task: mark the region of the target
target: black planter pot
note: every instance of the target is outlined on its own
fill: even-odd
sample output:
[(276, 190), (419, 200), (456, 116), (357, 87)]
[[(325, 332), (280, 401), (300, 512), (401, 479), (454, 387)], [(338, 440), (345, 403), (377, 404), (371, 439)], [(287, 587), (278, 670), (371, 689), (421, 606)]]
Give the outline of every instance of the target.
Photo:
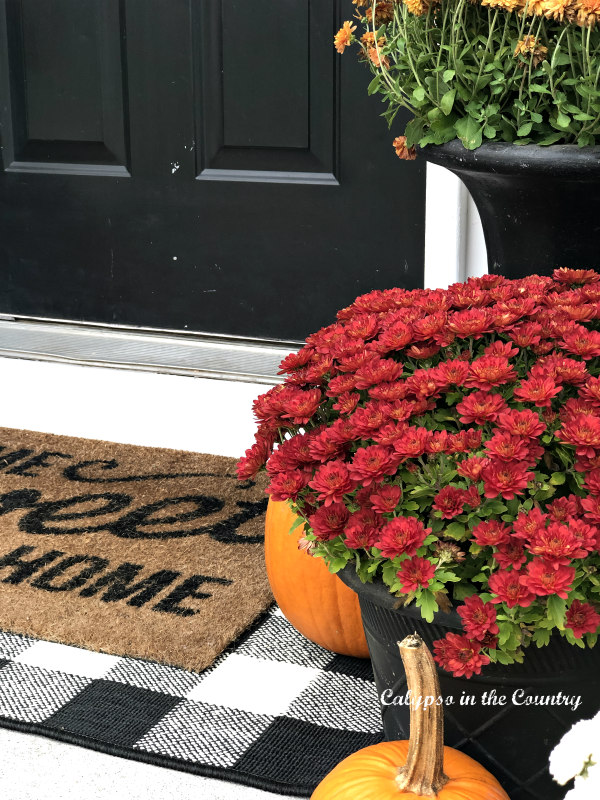
[[(561, 637), (554, 637), (546, 648), (527, 648), (524, 664), (507, 665), (491, 664), (479, 675), (468, 680), (455, 678), (439, 669), (441, 691), (444, 698), (454, 698), (454, 704), (445, 706), (445, 744), (463, 751), (477, 760), (498, 778), (512, 800), (562, 800), (566, 790), (554, 783), (548, 771), (548, 755), (564, 734), (576, 721), (594, 716), (600, 709), (600, 647), (584, 650), (570, 645)], [(456, 612), (438, 612), (432, 624), (422, 621), (418, 608), (394, 609), (396, 601), (382, 582), (363, 585), (351, 565), (339, 573), (340, 579), (358, 593), (366, 637), (370, 652), (379, 698), (386, 692), (381, 708), (385, 735), (388, 740), (407, 739), (409, 734), (409, 707), (405, 704), (392, 704), (392, 698), (406, 699), (405, 676), (397, 645), (406, 635), (417, 632), (429, 646), (452, 630), (461, 630), (461, 620)], [(569, 705), (526, 705), (527, 698), (558, 698), (562, 696), (582, 698), (576, 711)], [(506, 697), (504, 706), (491, 702), (491, 692), (496, 699)]]
[(487, 143), (473, 151), (466, 150), (458, 139), (440, 146), (430, 145), (419, 149), (419, 155), (429, 162), (448, 168), (464, 182), (480, 213), (487, 248), (489, 272), (516, 279), (531, 274), (550, 275), (556, 267), (591, 268), (600, 268), (600, 257), (597, 244), (600, 233), (600, 147), (579, 148), (575, 145), (556, 145), (545, 147), (534, 145), (521, 146), (501, 143)]

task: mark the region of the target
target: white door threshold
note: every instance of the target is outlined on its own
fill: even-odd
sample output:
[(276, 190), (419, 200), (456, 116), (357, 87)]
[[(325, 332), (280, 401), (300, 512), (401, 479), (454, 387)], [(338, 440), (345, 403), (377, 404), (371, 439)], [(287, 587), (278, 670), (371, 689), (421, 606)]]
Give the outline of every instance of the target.
[(0, 357), (27, 359), (165, 373), (223, 380), (245, 381), (263, 384), (279, 383), (278, 370), (281, 360), (298, 345), (292, 342), (272, 343), (206, 335), (121, 328), (62, 322), (0, 318)]

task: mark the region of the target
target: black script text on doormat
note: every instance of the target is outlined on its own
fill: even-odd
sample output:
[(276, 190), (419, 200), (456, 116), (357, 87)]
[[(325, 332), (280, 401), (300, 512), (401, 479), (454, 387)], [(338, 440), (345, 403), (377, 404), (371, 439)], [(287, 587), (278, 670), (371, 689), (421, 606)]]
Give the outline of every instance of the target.
[(0, 428), (0, 628), (111, 653), (141, 657), (197, 670), (205, 667), (272, 602), (264, 570), (263, 535), (266, 500), (262, 483), (236, 481), (234, 459), (163, 449), (147, 448)]

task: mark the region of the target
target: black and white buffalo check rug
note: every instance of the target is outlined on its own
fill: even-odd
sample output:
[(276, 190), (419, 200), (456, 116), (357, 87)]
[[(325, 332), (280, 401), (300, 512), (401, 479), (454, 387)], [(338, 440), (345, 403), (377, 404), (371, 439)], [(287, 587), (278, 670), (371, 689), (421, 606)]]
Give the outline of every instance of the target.
[(110, 754), (286, 794), (308, 797), (321, 778), (348, 754), (383, 739), (379, 706), (369, 661), (334, 655), (309, 641), (293, 629), (275, 606), (201, 674), (138, 659), (114, 656), (0, 631), (0, 726), (42, 735)]

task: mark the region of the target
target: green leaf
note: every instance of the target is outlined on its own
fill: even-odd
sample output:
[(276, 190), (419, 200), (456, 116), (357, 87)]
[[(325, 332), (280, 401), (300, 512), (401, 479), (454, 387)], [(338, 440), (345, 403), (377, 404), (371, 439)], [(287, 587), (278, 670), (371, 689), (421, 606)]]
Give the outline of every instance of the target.
[(561, 485), (565, 483), (566, 477), (563, 472), (553, 472), (550, 478), (550, 483), (555, 486)]
[(444, 531), (444, 535), (458, 541), (463, 540), (466, 536), (466, 530), (465, 526), (453, 521)]
[(497, 129), (494, 127), (488, 124), (486, 124), (483, 131), (485, 137), (491, 139), (495, 138), (496, 137)]
[(442, 77), (444, 82), (447, 82), (454, 78), (455, 74), (456, 74), (455, 70), (451, 69), (446, 69), (443, 73)]
[(424, 87), (420, 86), (418, 86), (413, 90), (412, 94), (415, 99), (420, 102), (424, 100), (425, 98), (425, 91)]
[(453, 107), (456, 94), (456, 90), (453, 89), (446, 92), (442, 97), (440, 102), (440, 106), (444, 114), (447, 116), (451, 113)]
[(416, 604), (421, 610), (422, 617), (429, 623), (433, 622), (434, 614), (440, 609), (434, 595), (429, 589), (423, 589), (416, 600)]
[(328, 565), (329, 571), (334, 574), (338, 572), (345, 567), (351, 555), (349, 551), (347, 557), (343, 556), (339, 556), (331, 559)]
[(378, 74), (369, 84), (368, 89), (368, 95), (374, 95), (378, 90), (380, 85), (381, 79)]
[(526, 137), (531, 131), (533, 126), (532, 122), (527, 122), (519, 127), (517, 131), (517, 136), (522, 137)]
[(515, 659), (510, 655), (500, 650), (495, 651), (496, 660), (500, 663), (506, 665), (513, 664)]
[(298, 516), (294, 521), (289, 531), (289, 534), (292, 534), (300, 525), (304, 525), (305, 521), (303, 518)]
[(567, 129), (571, 123), (571, 117), (568, 115), (560, 111), (557, 111), (557, 115), (555, 121), (556, 126), (562, 129)]
[(435, 576), (438, 581), (445, 582), (458, 582), (462, 579), (456, 575), (452, 572), (447, 570), (436, 570)]
[(468, 150), (474, 150), (482, 144), (483, 129), (481, 125), (470, 116), (466, 116), (456, 121), (454, 127), (458, 136)]
[(561, 630), (564, 630), (564, 624), (566, 608), (566, 600), (554, 595), (548, 596), (547, 605), (548, 618)]
[(538, 648), (545, 646), (549, 643), (551, 635), (550, 630), (542, 628), (537, 628), (532, 636), (532, 640)]

